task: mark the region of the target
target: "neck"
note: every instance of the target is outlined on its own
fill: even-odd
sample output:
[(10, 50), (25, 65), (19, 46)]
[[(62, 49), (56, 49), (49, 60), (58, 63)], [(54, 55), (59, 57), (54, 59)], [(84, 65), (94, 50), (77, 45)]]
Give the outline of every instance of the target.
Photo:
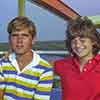
[(92, 53), (91, 55), (79, 58), (80, 64), (80, 70), (83, 70), (84, 66), (88, 61), (94, 57), (94, 55)]
[(86, 62), (94, 57), (94, 55), (92, 53), (91, 55), (79, 58), (80, 60), (80, 64), (82, 62)]
[(30, 52), (26, 52), (25, 54), (17, 55), (16, 56), (17, 61), (20, 69), (22, 69), (23, 68), (31, 62), (33, 58), (33, 54), (32, 51), (28, 51)]

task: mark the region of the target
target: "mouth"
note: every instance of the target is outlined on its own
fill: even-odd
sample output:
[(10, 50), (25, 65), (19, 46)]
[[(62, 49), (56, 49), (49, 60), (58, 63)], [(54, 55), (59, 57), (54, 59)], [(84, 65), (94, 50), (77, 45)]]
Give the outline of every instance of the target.
[(74, 49), (74, 52), (78, 54), (80, 54), (84, 51), (85, 47), (80, 48)]
[(25, 47), (22, 45), (17, 45), (16, 47), (19, 49)]

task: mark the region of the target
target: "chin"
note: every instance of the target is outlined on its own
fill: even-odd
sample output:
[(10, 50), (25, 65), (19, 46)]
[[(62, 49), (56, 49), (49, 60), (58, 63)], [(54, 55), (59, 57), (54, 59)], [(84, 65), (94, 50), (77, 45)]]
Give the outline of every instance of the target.
[(78, 59), (79, 58), (81, 58), (85, 57), (85, 55), (79, 54), (77, 54)]
[(18, 52), (14, 52), (19, 55), (25, 53), (21, 51), (16, 51)]

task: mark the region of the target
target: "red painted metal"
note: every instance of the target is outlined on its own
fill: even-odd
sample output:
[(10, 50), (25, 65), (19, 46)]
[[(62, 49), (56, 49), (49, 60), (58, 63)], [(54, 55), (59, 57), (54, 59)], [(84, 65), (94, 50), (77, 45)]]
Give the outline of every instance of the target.
[(31, 0), (32, 2), (38, 4), (40, 6), (44, 7), (44, 8), (49, 10), (49, 11), (53, 12), (66, 20), (71, 19), (73, 20), (74, 19), (79, 16), (80, 16), (80, 15), (67, 5), (61, 1), (59, 0)]

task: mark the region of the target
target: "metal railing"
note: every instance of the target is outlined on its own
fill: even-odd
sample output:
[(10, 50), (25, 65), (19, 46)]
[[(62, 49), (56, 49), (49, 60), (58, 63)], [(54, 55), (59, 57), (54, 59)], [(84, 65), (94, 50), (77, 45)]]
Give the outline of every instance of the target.
[[(60, 55), (65, 54), (69, 54), (68, 51), (62, 50), (46, 50), (48, 51), (44, 50), (37, 50), (36, 52), (40, 54), (59, 54)], [(3, 54), (7, 52), (8, 51), (0, 51), (0, 54)]]

